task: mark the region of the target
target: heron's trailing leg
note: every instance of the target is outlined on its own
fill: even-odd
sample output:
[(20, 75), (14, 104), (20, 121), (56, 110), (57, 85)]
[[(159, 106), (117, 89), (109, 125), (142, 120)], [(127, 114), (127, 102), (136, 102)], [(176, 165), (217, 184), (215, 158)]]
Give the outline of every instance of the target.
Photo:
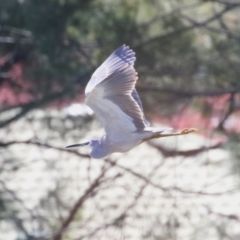
[(182, 130), (182, 131), (174, 133), (154, 133), (150, 138), (144, 139), (145, 141), (148, 140), (158, 138), (173, 136), (185, 135), (193, 132), (197, 132), (198, 130), (195, 128), (186, 128)]
[(198, 130), (194, 128), (186, 128), (179, 132), (166, 134), (162, 133), (158, 134), (157, 138), (163, 137), (174, 136), (183, 135), (188, 134), (193, 132), (197, 132)]

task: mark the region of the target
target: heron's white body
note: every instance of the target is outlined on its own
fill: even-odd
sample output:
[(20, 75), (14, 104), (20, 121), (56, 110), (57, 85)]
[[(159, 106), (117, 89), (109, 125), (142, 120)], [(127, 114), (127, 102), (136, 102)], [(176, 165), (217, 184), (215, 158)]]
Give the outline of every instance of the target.
[(112, 139), (109, 139), (108, 136), (104, 136), (104, 144), (105, 144), (111, 149), (111, 153), (114, 152), (126, 152), (142, 143), (144, 138), (145, 139), (148, 138), (152, 136), (152, 133), (148, 131), (145, 131), (141, 132), (137, 132), (127, 133), (124, 138), (124, 136), (121, 136), (115, 139), (115, 141), (112, 141)]
[[(117, 152), (122, 152), (120, 153), (126, 152), (137, 146), (142, 143), (144, 139), (148, 139), (152, 137), (153, 133), (150, 131), (146, 130), (146, 131), (139, 132), (127, 133), (127, 135), (118, 137), (113, 141), (106, 135), (102, 136), (101, 140), (96, 140), (92, 142), (94, 143), (91, 147), (91, 141), (90, 143), (91, 148), (92, 146), (92, 150), (90, 153), (91, 157), (96, 158), (102, 158), (112, 153)], [(159, 133), (163, 132), (163, 130), (159, 130)]]
[(100, 140), (92, 140), (83, 144), (74, 144), (67, 147), (73, 147), (85, 145), (89, 145), (92, 149), (90, 153), (91, 157), (96, 158), (102, 158), (114, 152), (125, 152), (133, 148), (143, 142), (150, 139), (160, 137), (185, 134), (194, 131), (191, 129), (183, 132), (171, 134), (162, 134), (170, 128), (158, 129), (160, 128), (151, 128), (146, 120), (144, 115), (141, 101), (135, 88), (135, 86), (137, 79), (137, 73), (134, 68), (135, 54), (129, 47), (123, 45), (110, 55), (104, 63), (95, 71), (86, 87), (85, 92), (86, 97), (85, 102), (95, 113), (102, 123), (106, 133)]

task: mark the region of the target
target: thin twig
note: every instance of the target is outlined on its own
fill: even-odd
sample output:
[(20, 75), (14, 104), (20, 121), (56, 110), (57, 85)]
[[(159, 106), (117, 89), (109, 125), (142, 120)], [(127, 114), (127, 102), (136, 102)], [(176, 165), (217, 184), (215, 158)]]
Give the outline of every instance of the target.
[(68, 216), (63, 222), (59, 230), (54, 234), (53, 239), (54, 240), (61, 240), (63, 232), (65, 231), (70, 224), (74, 218), (75, 215), (79, 209), (90, 195), (95, 191), (98, 186), (99, 188), (100, 182), (100, 181), (104, 176), (109, 169), (110, 167), (106, 168), (102, 168), (102, 169), (99, 175), (95, 179), (92, 183), (85, 191), (82, 196), (80, 196), (76, 203), (75, 203), (73, 207), (70, 211)]
[(240, 92), (240, 88), (232, 89), (233, 88), (225, 89), (206, 90), (199, 91), (191, 90), (174, 89), (168, 88), (160, 88), (144, 86), (137, 86), (138, 90), (143, 92), (147, 91), (163, 93), (175, 95), (179, 97), (187, 98), (200, 97), (206, 97), (210, 96), (213, 97), (217, 97), (222, 95), (229, 94), (239, 93)]
[(218, 143), (214, 145), (210, 146), (209, 147), (205, 146), (198, 148), (190, 150), (185, 151), (170, 149), (168, 149), (160, 145), (159, 145), (149, 142), (149, 145), (157, 149), (165, 158), (170, 157), (181, 156), (185, 157), (189, 157), (196, 156), (196, 155), (210, 150), (215, 149), (222, 147), (223, 143)]
[(228, 109), (226, 113), (220, 122), (217, 128), (223, 131), (225, 130), (224, 127), (224, 125), (226, 121), (232, 113), (233, 113), (235, 109), (234, 104), (235, 106), (235, 94), (233, 94), (235, 93), (231, 94), (231, 96), (229, 100), (229, 105)]

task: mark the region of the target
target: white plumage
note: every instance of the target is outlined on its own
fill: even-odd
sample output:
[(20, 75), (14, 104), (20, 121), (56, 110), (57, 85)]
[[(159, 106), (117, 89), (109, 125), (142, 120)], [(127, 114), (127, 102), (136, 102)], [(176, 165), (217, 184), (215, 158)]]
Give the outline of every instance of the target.
[(94, 158), (102, 158), (114, 152), (125, 152), (145, 141), (154, 138), (181, 135), (196, 131), (195, 129), (185, 129), (178, 133), (171, 133), (167, 134), (163, 133), (170, 128), (151, 128), (146, 120), (144, 115), (141, 101), (135, 87), (137, 79), (137, 73), (134, 68), (135, 54), (129, 47), (123, 45), (110, 55), (100, 67), (95, 71), (86, 87), (85, 92), (86, 97), (85, 102), (95, 113), (102, 123), (106, 134), (99, 140), (92, 140), (86, 143), (70, 145), (66, 148), (88, 145), (92, 148), (90, 155)]

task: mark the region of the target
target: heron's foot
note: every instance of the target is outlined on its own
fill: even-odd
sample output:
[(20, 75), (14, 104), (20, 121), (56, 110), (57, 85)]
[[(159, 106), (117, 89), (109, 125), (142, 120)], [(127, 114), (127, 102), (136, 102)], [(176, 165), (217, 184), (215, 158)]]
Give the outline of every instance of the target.
[(193, 132), (197, 132), (199, 130), (195, 128), (186, 128), (184, 129), (179, 133), (184, 134), (188, 134)]

